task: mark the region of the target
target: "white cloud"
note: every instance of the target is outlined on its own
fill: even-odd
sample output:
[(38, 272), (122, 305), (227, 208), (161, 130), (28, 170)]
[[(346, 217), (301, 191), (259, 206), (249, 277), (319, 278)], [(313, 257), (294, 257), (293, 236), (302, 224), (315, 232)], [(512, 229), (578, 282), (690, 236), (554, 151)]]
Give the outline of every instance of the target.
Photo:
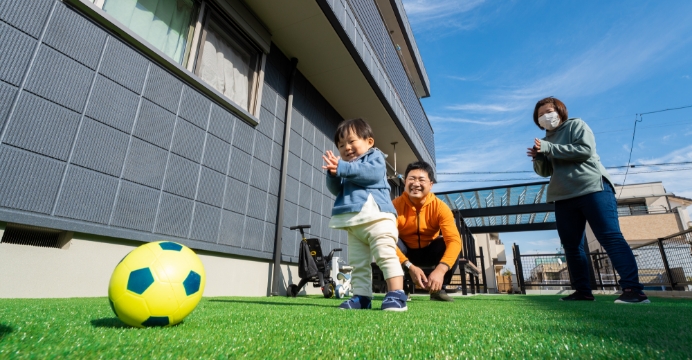
[(411, 23), (419, 30), (423, 30), (428, 28), (445, 27), (451, 27), (465, 29), (476, 27), (476, 23), (472, 18), (460, 16), (476, 8), (485, 2), (485, 0), (403, 0), (404, 7)]
[(493, 121), (482, 119), (478, 120), (474, 119), (461, 118), (455, 117), (449, 117), (429, 115), (428, 118), (432, 123), (441, 123), (445, 122), (452, 123), (467, 123), (480, 125), (491, 126), (498, 126), (510, 124), (516, 122), (519, 118), (514, 118), (502, 120), (497, 120)]
[(451, 110), (455, 110), (473, 112), (481, 112), (485, 113), (492, 112), (505, 112), (517, 110), (513, 107), (510, 107), (505, 105), (495, 104), (479, 104), (469, 103), (471, 104), (466, 104), (450, 105), (445, 107), (446, 109)]

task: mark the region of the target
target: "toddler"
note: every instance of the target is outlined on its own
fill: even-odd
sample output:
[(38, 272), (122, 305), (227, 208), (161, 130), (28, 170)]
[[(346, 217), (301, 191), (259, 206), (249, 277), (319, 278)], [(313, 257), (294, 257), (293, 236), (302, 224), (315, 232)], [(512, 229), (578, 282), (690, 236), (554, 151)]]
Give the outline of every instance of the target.
[(348, 234), (349, 263), (353, 266), (352, 279), (354, 296), (340, 305), (341, 309), (370, 309), (372, 296), (372, 270), (370, 264), (372, 257), (383, 272), (389, 291), (382, 302), (382, 311), (407, 311), (407, 297), (403, 290), (403, 272), (396, 253), (396, 245), (398, 234), (395, 209), (390, 199), (390, 188), (386, 176), (386, 165), (384, 155), (379, 149), (375, 148), (372, 128), (362, 119), (344, 120), (337, 128), (334, 139), (341, 157), (336, 157), (332, 151), (327, 151), (323, 157), (326, 164), (323, 168), (327, 170), (326, 183), (328, 190), (336, 196), (329, 227), (346, 230)]

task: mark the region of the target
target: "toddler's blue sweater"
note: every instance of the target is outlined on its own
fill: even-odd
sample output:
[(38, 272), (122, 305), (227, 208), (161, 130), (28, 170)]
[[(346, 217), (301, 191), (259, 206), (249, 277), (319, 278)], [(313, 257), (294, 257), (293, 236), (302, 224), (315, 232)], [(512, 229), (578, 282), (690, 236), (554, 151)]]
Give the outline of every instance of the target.
[(383, 154), (378, 148), (371, 148), (364, 154), (352, 162), (339, 161), (337, 168), (336, 176), (332, 176), (327, 170), (326, 183), (327, 187), (332, 194), (337, 196), (332, 211), (332, 216), (352, 212), (360, 212), (370, 193), (382, 212), (397, 214), (390, 197), (391, 189), (386, 177), (386, 162)]

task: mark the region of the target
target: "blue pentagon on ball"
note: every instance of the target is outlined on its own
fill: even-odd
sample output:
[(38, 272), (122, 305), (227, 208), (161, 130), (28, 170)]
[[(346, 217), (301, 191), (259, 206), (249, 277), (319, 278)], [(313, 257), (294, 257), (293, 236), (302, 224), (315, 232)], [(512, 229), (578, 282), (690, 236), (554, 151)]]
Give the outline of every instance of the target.
[(142, 323), (142, 325), (147, 327), (154, 326), (165, 326), (169, 324), (169, 317), (167, 316), (150, 316), (147, 320)]
[(190, 271), (190, 272), (185, 280), (184, 279), (183, 285), (188, 296), (195, 293), (199, 291), (201, 280), (201, 276), (197, 273), (193, 271)]
[(154, 283), (154, 278), (149, 268), (143, 268), (131, 272), (128, 279), (127, 288), (128, 290), (141, 295), (150, 286)]
[(182, 250), (183, 246), (177, 243), (173, 242), (160, 242), (159, 244), (160, 246), (163, 250), (180, 251)]

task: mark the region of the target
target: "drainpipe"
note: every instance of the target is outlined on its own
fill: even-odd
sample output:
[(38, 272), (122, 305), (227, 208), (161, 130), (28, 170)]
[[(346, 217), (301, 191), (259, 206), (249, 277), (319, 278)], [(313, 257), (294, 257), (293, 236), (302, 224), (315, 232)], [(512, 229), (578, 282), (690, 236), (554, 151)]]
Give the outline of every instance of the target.
[(283, 149), (280, 176), (280, 185), (278, 197), (278, 208), (275, 234), (274, 257), (271, 296), (280, 296), (279, 290), (281, 275), (281, 267), (280, 269), (281, 260), (283, 216), (284, 210), (287, 169), (289, 153), (289, 145), (291, 126), (292, 105), (293, 101), (295, 77), (297, 69), (298, 58), (291, 58), (291, 69), (289, 77), (288, 96), (286, 105), (285, 122), (283, 142)]

